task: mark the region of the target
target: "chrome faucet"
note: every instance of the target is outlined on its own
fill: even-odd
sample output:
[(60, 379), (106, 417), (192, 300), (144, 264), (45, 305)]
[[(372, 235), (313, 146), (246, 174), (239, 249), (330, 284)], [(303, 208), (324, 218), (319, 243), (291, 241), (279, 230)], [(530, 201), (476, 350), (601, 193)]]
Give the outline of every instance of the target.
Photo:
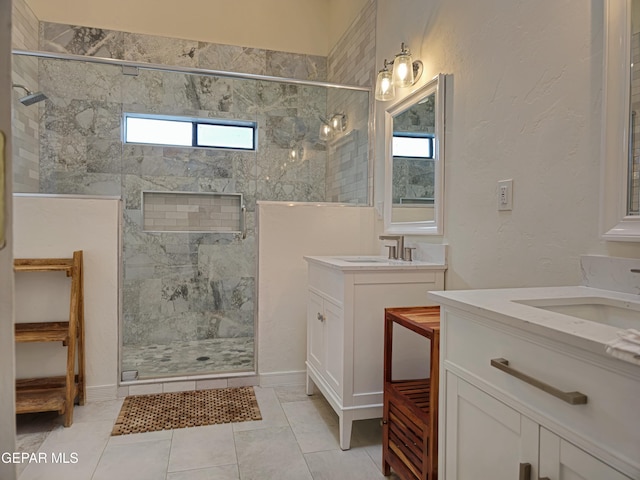
[(403, 235), (380, 235), (379, 238), (381, 240), (391, 240), (396, 241), (396, 246), (386, 245), (389, 249), (389, 259), (398, 259), (405, 260), (404, 237)]

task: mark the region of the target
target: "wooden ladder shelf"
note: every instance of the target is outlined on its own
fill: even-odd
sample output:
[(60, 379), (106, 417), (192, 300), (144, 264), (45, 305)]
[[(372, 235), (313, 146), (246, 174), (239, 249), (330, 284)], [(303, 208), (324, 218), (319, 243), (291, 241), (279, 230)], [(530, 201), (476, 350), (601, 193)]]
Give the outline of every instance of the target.
[(51, 322), (19, 323), (15, 324), (15, 342), (61, 342), (67, 349), (66, 375), (62, 376), (28, 379), (20, 379), (16, 381), (16, 414), (52, 411), (57, 411), (64, 416), (64, 426), (69, 427), (73, 420), (73, 408), (76, 401), (82, 406), (85, 402), (85, 372), (84, 327), (83, 268), (83, 251), (75, 251), (72, 258), (14, 259), (14, 272), (65, 272), (67, 277), (71, 278), (69, 320), (65, 322)]

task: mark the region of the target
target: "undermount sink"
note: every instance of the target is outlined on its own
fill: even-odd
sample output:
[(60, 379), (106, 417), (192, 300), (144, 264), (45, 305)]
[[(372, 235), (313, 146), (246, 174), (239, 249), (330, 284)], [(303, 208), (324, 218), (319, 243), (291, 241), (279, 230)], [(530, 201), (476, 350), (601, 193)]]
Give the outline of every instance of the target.
[(579, 298), (514, 300), (514, 302), (573, 317), (623, 329), (640, 329), (640, 303), (630, 302), (602, 297), (577, 297)]
[(337, 261), (338, 260), (350, 263), (386, 263), (390, 261), (382, 257), (337, 257)]

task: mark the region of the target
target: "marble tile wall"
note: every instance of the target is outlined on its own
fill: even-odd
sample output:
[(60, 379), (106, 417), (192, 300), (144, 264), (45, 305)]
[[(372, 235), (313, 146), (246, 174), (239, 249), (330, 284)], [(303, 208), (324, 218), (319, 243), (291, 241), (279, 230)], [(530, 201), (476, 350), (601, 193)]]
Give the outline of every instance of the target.
[(347, 127), (344, 132), (336, 135), (327, 142), (329, 150), (329, 158), (326, 173), (326, 201), (364, 205), (368, 203), (369, 141), (368, 122), (369, 96), (367, 92), (338, 89), (333, 89), (328, 92), (327, 103), (333, 106), (331, 112), (344, 113), (347, 117)]
[(12, 44), (13, 48), (28, 50), (36, 50), (38, 47), (38, 34), (39, 24), (38, 20), (28, 5), (25, 0), (13, 0), (12, 9)]
[(103, 57), (158, 64), (191, 67), (310, 80), (327, 80), (327, 61), (325, 57), (211, 43), (93, 28), (81, 26), (42, 22), (40, 26), (40, 48), (45, 51)]
[(591, 255), (582, 255), (580, 259), (582, 285), (595, 288), (633, 294), (640, 295), (640, 259)]
[[(353, 124), (346, 131), (353, 129), (358, 132), (349, 143), (340, 143), (327, 166), (327, 201), (367, 204), (372, 192), (373, 184), (373, 169), (369, 167), (368, 159), (373, 158), (372, 144), (369, 140), (368, 112), (373, 108), (374, 98), (342, 90), (331, 90), (328, 95), (327, 106), (329, 112), (348, 112)], [(348, 30), (332, 49), (327, 59), (328, 80), (337, 83), (370, 87), (374, 84), (376, 72), (375, 63), (377, 0), (370, 0), (365, 5)]]
[[(17, 100), (27, 94), (21, 89), (13, 89), (12, 112), (13, 173), (14, 191), (32, 193), (39, 191), (39, 166), (38, 162), (39, 142), (39, 119), (42, 109), (42, 104), (36, 104), (29, 106), (23, 105)], [(12, 16), (12, 48), (27, 50), (36, 50), (38, 46), (38, 20), (24, 0), (14, 0)], [(12, 73), (12, 81), (34, 91), (38, 91), (38, 59), (21, 56), (13, 56)]]
[(332, 82), (350, 85), (365, 86), (373, 86), (377, 72), (375, 62), (376, 36), (376, 22), (377, 0), (369, 0), (355, 19), (350, 27), (332, 49), (327, 59), (328, 78)]

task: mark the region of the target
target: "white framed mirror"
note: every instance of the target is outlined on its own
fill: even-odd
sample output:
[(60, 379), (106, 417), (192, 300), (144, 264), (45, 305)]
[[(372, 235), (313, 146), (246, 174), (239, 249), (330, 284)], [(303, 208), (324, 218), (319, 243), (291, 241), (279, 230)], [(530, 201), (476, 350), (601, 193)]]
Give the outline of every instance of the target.
[(432, 80), (385, 110), (385, 176), (384, 221), (385, 233), (428, 235), (443, 235), (444, 140), (445, 119), (444, 121), (445, 75), (439, 74)]
[(602, 177), (600, 227), (604, 239), (612, 241), (640, 241), (640, 87), (640, 64), (633, 66), (633, 57), (640, 55), (640, 0), (605, 0), (604, 7), (604, 62), (603, 95)]

